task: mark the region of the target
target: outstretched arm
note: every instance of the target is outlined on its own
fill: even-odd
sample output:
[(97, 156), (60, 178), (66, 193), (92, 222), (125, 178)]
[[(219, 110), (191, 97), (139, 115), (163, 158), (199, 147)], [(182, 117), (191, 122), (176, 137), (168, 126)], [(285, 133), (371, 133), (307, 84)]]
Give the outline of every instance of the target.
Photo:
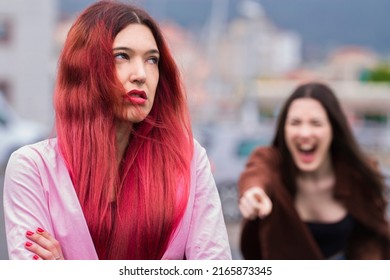
[(250, 156), (243, 171), (240, 176), (238, 184), (239, 192), (239, 208), (244, 218), (254, 220), (256, 217), (263, 218), (269, 215), (272, 210), (272, 202), (269, 195), (270, 187), (272, 184), (274, 169), (276, 165), (275, 162), (275, 151), (270, 148), (257, 148)]
[(268, 196), (260, 186), (254, 186), (245, 191), (241, 197), (239, 201), (239, 207), (240, 211), (244, 218), (253, 220), (258, 217), (263, 218), (267, 216), (271, 213), (272, 209), (272, 202)]

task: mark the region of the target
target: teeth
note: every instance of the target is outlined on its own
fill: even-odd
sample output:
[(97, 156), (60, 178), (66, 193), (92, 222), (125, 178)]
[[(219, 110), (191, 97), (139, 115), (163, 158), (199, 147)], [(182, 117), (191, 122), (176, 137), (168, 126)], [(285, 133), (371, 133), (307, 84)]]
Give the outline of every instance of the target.
[(308, 144), (304, 144), (302, 145), (298, 145), (298, 149), (303, 152), (310, 152), (314, 150), (315, 149), (315, 145)]
[(312, 150), (313, 148), (313, 146), (300, 146), (299, 148), (304, 151)]

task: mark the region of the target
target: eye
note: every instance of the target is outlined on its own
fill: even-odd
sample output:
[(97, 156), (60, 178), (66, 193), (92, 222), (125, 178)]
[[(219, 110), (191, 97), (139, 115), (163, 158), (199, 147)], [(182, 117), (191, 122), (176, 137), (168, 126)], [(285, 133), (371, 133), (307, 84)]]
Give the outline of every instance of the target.
[(292, 126), (296, 126), (300, 124), (300, 120), (296, 119), (291, 119), (287, 121), (288, 124)]
[(114, 58), (120, 60), (128, 60), (130, 58), (128, 54), (124, 52), (117, 52), (119, 53), (114, 53)]
[(148, 58), (147, 61), (148, 63), (153, 64), (158, 64), (159, 60), (159, 57), (155, 56), (152, 56)]
[(314, 120), (311, 122), (313, 126), (318, 127), (322, 126), (322, 122), (319, 120)]

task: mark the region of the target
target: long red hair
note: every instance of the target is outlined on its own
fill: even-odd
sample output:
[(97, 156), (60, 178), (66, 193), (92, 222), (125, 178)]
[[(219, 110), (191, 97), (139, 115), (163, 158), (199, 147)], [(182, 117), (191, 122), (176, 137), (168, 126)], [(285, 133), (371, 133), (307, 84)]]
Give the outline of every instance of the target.
[[(158, 27), (147, 13), (131, 5), (110, 1), (101, 1), (87, 8), (76, 20), (69, 32), (60, 58), (55, 95), (56, 126), (59, 146), (65, 160), (88, 225), (99, 259), (161, 259), (175, 230), (180, 222), (187, 204), (190, 182), (190, 167), (193, 154), (193, 141), (187, 105), (178, 70)], [(117, 149), (114, 111), (120, 104), (118, 97), (124, 90), (116, 75), (112, 46), (116, 35), (124, 28), (131, 23), (144, 24), (153, 32), (160, 54), (159, 69), (160, 75), (153, 107), (147, 119), (140, 123), (134, 125), (127, 150), (118, 171), (116, 156)], [(116, 195), (116, 202), (112, 203), (111, 198), (114, 191)]]

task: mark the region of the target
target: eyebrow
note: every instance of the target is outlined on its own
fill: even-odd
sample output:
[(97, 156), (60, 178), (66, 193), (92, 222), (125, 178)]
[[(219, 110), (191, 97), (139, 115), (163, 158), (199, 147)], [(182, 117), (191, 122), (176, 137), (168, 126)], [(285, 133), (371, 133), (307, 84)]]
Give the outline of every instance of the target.
[[(116, 47), (112, 49), (114, 50), (112, 51), (119, 51), (134, 52), (131, 48), (125, 47)], [(158, 54), (159, 56), (160, 52), (156, 49), (151, 49), (147, 51), (146, 54)]]

